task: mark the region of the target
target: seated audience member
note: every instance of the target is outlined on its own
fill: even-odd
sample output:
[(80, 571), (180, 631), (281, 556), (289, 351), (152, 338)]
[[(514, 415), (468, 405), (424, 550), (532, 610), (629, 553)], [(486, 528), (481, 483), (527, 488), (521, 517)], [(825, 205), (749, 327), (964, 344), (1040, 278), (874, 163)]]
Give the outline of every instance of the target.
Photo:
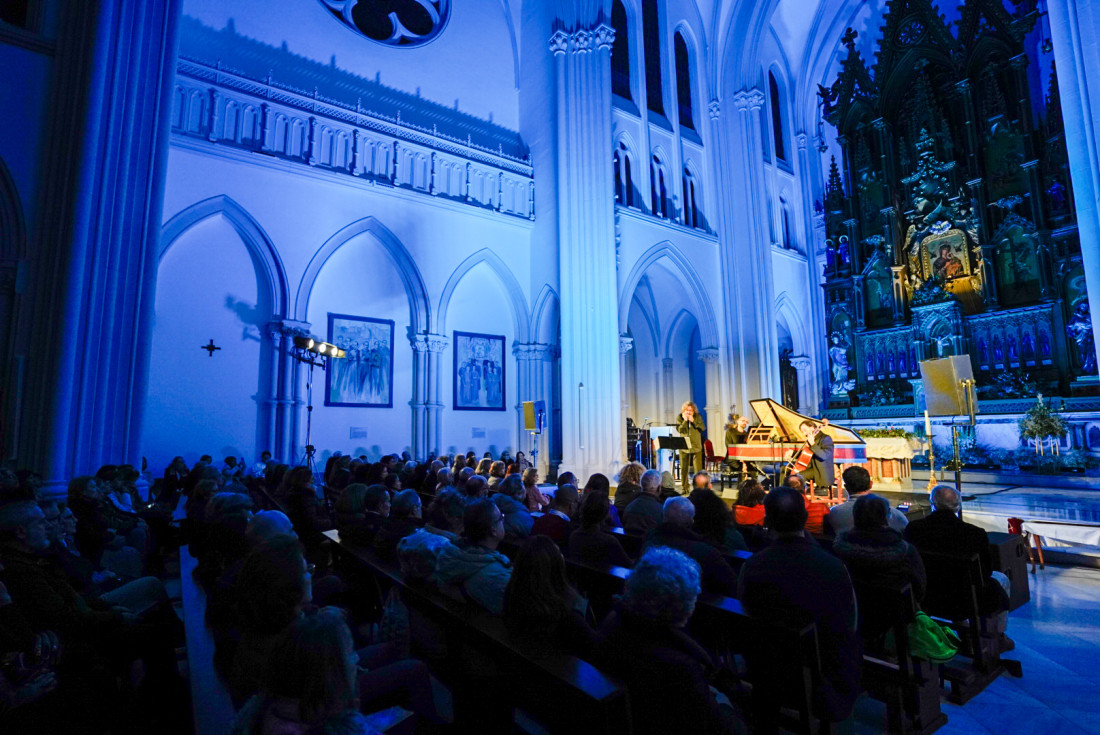
[(469, 503), (476, 500), (487, 498), (489, 493), (487, 482), (485, 478), (478, 474), (474, 474), (465, 482), (464, 489)]
[[(846, 501), (831, 508), (826, 516), (826, 533), (830, 530), (835, 535), (852, 528), (854, 524), (853, 513), (855, 503), (860, 496), (870, 492), (873, 483), (867, 469), (857, 465), (846, 468), (842, 476), (846, 493), (848, 497)], [(891, 509), (888, 520), (889, 527), (902, 534), (908, 522), (906, 515), (895, 509)]]
[(550, 500), (541, 490), (538, 485), (539, 476), (537, 468), (529, 468), (523, 471), (522, 477), (525, 490), (525, 503), (526, 507), (529, 512), (542, 512), (548, 507)]
[(444, 548), (453, 545), (450, 539), (444, 536), (425, 529), (418, 529), (411, 534), (400, 540), (397, 547), (397, 558), (399, 562), (402, 574), (407, 580), (421, 582), (431, 580), (436, 571), (438, 559)]
[(628, 532), (637, 533), (644, 533), (656, 527), (662, 521), (662, 502), (659, 497), (661, 493), (661, 473), (656, 470), (647, 470), (640, 478), (642, 492), (630, 503), (622, 517), (624, 529)]
[(621, 519), (630, 503), (641, 493), (640, 481), (646, 467), (638, 462), (632, 462), (620, 469), (619, 481), (614, 497), (614, 504)]
[[(239, 713), (233, 731), (234, 735), (305, 735), (309, 733), (349, 735), (373, 735), (380, 731), (372, 723), (372, 718), (359, 713), (362, 689), (352, 637), (341, 611), (336, 608), (325, 608), (315, 614), (295, 621), (272, 643), (271, 654), (259, 674), (260, 692), (248, 701)], [(425, 676), (424, 684), (431, 687)]]
[(395, 473), (385, 473), (380, 480), (380, 484), (388, 490), (391, 494), (395, 494), (401, 491), (402, 485), (399, 475)]
[(207, 506), (205, 514), (205, 538), (201, 546), (202, 554), (198, 558), (196, 579), (205, 590), (209, 589), (227, 568), (246, 555), (249, 550), (245, 533), (251, 516), (252, 500), (248, 495), (231, 492), (219, 492), (212, 497)]
[(184, 481), (188, 474), (188, 468), (182, 456), (175, 456), (164, 472), (163, 481), (156, 499), (158, 505), (170, 511), (174, 511), (179, 502), (179, 498), (184, 488)]
[(453, 479), (453, 475), (450, 469), (443, 467), (434, 476), (435, 483), (432, 488), (431, 495), (437, 495), (445, 490), (454, 489)]
[(676, 489), (676, 482), (671, 472), (665, 471), (661, 473), (660, 492), (659, 499), (662, 503), (672, 497), (677, 497), (681, 495)]
[(806, 536), (804, 532), (806, 515), (805, 504), (801, 494), (792, 488), (779, 487), (772, 490), (764, 501), (767, 525), (777, 537), (772, 545), (756, 553), (742, 566), (739, 577), (739, 596), (746, 611), (751, 616), (791, 626), (815, 623), (823, 675), (819, 687), (815, 688), (816, 705), (823, 717), (832, 722), (841, 722), (850, 715), (860, 690), (862, 651), (857, 625), (854, 591), (849, 575), (842, 562)]
[(708, 682), (717, 669), (709, 654), (683, 630), (693, 612), (700, 589), (700, 576), (697, 564), (684, 554), (668, 548), (656, 547), (645, 552), (626, 581), (625, 590), (617, 610), (608, 616), (601, 627), (601, 642), (596, 651), (601, 668), (623, 679), (627, 686), (634, 732), (640, 735), (666, 735), (670, 733), (732, 733), (744, 730), (725, 696), (718, 697)]
[(492, 463), (490, 467), (488, 481), (487, 483), (491, 493), (496, 491), (501, 482), (505, 479), (506, 467), (504, 462), (499, 460)]
[(384, 521), (376, 533), (372, 547), (374, 551), (380, 558), (388, 560), (393, 559), (397, 544), (400, 540), (426, 524), (422, 517), (422, 505), (420, 497), (415, 490), (407, 489), (397, 493), (391, 504), (389, 517)]
[(1001, 572), (993, 570), (990, 543), (986, 531), (977, 526), (964, 522), (959, 516), (961, 498), (955, 488), (949, 485), (936, 485), (930, 495), (933, 511), (927, 517), (910, 523), (905, 530), (905, 538), (920, 550), (949, 553), (977, 553), (985, 578), (978, 611), (983, 615), (995, 615), (994, 631), (1002, 636), (1002, 649), (1009, 641), (1003, 637), (1006, 628), (1010, 589), (1010, 582), (1007, 576)]
[(853, 510), (854, 528), (837, 535), (832, 552), (841, 558), (854, 581), (895, 587), (907, 583), (911, 584), (913, 598), (919, 604), (923, 598), (926, 587), (926, 576), (924, 566), (917, 548), (903, 539), (902, 535), (887, 525), (889, 505), (885, 499), (872, 493), (865, 493), (856, 500)]
[(824, 519), (829, 510), (828, 503), (814, 502), (812, 494), (808, 492), (804, 479), (799, 474), (791, 474), (785, 482), (786, 486), (794, 488), (804, 496), (808, 516), (806, 526), (806, 531), (813, 535), (822, 535), (824, 531)]
[(579, 512), (581, 526), (569, 535), (566, 556), (571, 560), (595, 567), (607, 564), (629, 568), (633, 563), (615, 536), (603, 530), (603, 524), (608, 515), (610, 504), (606, 496), (595, 492), (583, 498)]
[[(337, 503), (337, 524), (340, 534), (341, 540), (357, 546), (368, 547), (372, 546), (376, 535), (390, 513), (391, 507), (389, 492), (380, 484), (365, 486), (359, 482), (346, 488), (344, 496)], [(357, 498), (362, 495), (362, 514), (354, 513), (354, 508), (358, 507)]]
[(306, 466), (299, 466), (294, 468), (287, 474), (285, 504), (287, 514), (293, 523), (297, 534), (306, 550), (307, 557), (318, 563), (322, 557), (321, 546), (325, 539), (323, 535), (326, 525), (324, 521), (324, 513), (316, 490), (314, 477), (311, 469)]
[(463, 530), (463, 516), (466, 505), (466, 500), (456, 488), (447, 488), (440, 491), (429, 506), (426, 512), (427, 523), (431, 531), (447, 538), (453, 542), (457, 541)]
[(545, 643), (550, 647), (563, 650), (575, 655), (587, 654), (596, 642), (595, 633), (586, 621), (587, 601), (567, 582), (563, 555), (557, 545), (546, 536), (536, 535), (524, 542), (514, 559), (512, 574), (505, 591), (503, 605), (503, 615), (506, 625), (530, 639), (535, 639)]
[(723, 554), (728, 554), (749, 549), (743, 536), (734, 524), (732, 515), (725, 503), (711, 488), (695, 488), (688, 498), (695, 507), (694, 530), (718, 549)]
[[(109, 596), (84, 600), (67, 581), (63, 572), (44, 555), (49, 547), (47, 524), (40, 508), (32, 501), (18, 501), (0, 505), (0, 563), (4, 570), (4, 583), (14, 603), (36, 632), (54, 630), (69, 649), (82, 649), (92, 656), (89, 660), (108, 662), (119, 672), (134, 661), (144, 660), (147, 681), (165, 685), (179, 677), (175, 667), (174, 649), (181, 637), (182, 626), (170, 609), (163, 605), (148, 607), (143, 602), (160, 594), (159, 602), (164, 601), (163, 586), (152, 577), (149, 586), (143, 581), (122, 590), (115, 601)], [(139, 601), (146, 610), (137, 610)]]
[(72, 479), (68, 487), (67, 504), (76, 517), (76, 531), (75, 538), (78, 549), (93, 565), (106, 567), (119, 574), (132, 577), (140, 574), (142, 561), (140, 552), (132, 547), (127, 547), (125, 538), (112, 527), (105, 509), (105, 503), (94, 478), (83, 476)]
[[(216, 660), (232, 661), (226, 680), (234, 704), (238, 706), (259, 690), (262, 673), (280, 633), (301, 616), (312, 598), (312, 576), (298, 539), (290, 536), (279, 535), (262, 542), (248, 554), (240, 571), (233, 594), (236, 613), (235, 625), (237, 641), (231, 656), (222, 651), (216, 651)], [(231, 636), (219, 636), (219, 642), (229, 643)]]
[(263, 478), (266, 474), (268, 466), (273, 460), (271, 451), (263, 450), (260, 455), (260, 459), (248, 469), (247, 476), (252, 477)]
[(517, 538), (525, 538), (530, 535), (534, 520), (524, 506), (524, 501), (526, 497), (526, 490), (519, 474), (513, 474), (506, 477), (497, 487), (498, 492), (493, 495), (492, 499), (505, 517), (505, 532)]
[(568, 484), (559, 486), (546, 513), (533, 521), (531, 535), (541, 534), (550, 537), (556, 544), (563, 545), (567, 540), (567, 536), (570, 529), (571, 517), (575, 511), (578, 500), (577, 486)]
[(496, 550), (505, 535), (503, 514), (490, 499), (480, 499), (469, 504), (464, 513), (464, 532), (459, 546), (445, 547), (439, 556), (436, 572), (436, 580), (442, 590), (458, 598), (472, 601), (495, 614), (502, 613), (504, 591), (512, 572), (510, 560)]
[(736, 524), (744, 526), (763, 526), (765, 512), (763, 504), (767, 494), (763, 487), (754, 478), (743, 480), (739, 487), (733, 510)]
[(484, 457), (477, 464), (474, 474), (483, 477), (487, 481), (489, 477), (493, 461), (490, 457)]
[[(582, 492), (582, 498), (593, 493), (598, 493), (610, 498), (610, 482), (606, 475), (599, 473), (593, 473), (589, 478)], [(609, 528), (618, 527), (622, 527), (622, 525), (618, 511), (612, 504), (609, 511), (607, 525)], [(579, 527), (578, 523), (574, 520), (574, 527)]]
[(691, 557), (700, 567), (702, 588), (704, 592), (729, 596), (736, 596), (737, 578), (732, 568), (727, 564), (718, 550), (703, 537), (692, 530), (694, 522), (695, 507), (688, 498), (675, 497), (667, 499), (663, 506), (663, 521), (649, 532), (646, 539), (645, 548), (660, 546), (672, 548)]
[(474, 473), (472, 468), (465, 466), (454, 472), (454, 484), (456, 489), (460, 491), (465, 495), (466, 493), (466, 486), (470, 478), (474, 476)]

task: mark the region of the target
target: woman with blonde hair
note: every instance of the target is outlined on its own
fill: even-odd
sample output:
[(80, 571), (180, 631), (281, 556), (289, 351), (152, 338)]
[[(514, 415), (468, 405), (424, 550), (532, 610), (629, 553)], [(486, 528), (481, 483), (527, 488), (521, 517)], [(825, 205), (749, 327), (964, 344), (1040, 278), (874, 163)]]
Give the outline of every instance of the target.
[(621, 517), (630, 503), (641, 493), (640, 480), (646, 468), (641, 463), (631, 462), (620, 469), (619, 480), (614, 496), (614, 505)]
[(681, 483), (684, 495), (689, 494), (692, 478), (695, 473), (702, 471), (703, 443), (703, 432), (707, 429), (695, 403), (689, 400), (682, 405), (679, 419), (676, 426), (679, 433), (687, 442), (688, 446), (686, 450), (680, 450), (680, 461)]

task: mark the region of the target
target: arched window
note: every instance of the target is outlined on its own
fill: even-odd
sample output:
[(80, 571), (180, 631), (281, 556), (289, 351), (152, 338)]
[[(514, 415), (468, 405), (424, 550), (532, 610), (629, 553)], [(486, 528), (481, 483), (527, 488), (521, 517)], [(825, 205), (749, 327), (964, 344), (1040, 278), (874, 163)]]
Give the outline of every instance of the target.
[(614, 154), (615, 178), (615, 199), (616, 203), (628, 206), (635, 206), (634, 188), (631, 173), (631, 155), (626, 144), (620, 141), (617, 145)]
[(684, 216), (684, 224), (692, 228), (702, 228), (702, 225), (697, 203), (696, 192), (696, 181), (694, 175), (686, 166), (683, 172), (682, 184), (683, 188)]
[(792, 249), (790, 213), (790, 206), (785, 198), (780, 197), (781, 225), (781, 242), (784, 249)]
[(611, 63), (611, 76), (613, 93), (628, 100), (632, 99), (630, 84), (630, 46), (627, 15), (621, 0), (614, 0), (612, 8), (612, 25), (615, 35), (612, 48)]
[(651, 162), (651, 210), (654, 215), (664, 218), (668, 218), (668, 199), (667, 188), (664, 169), (658, 157), (654, 155)]
[(690, 63), (687, 46), (679, 30), (675, 35), (674, 42), (674, 49), (678, 106), (679, 124), (684, 127), (694, 130), (692, 102)]
[(781, 100), (777, 81), (773, 73), (769, 71), (769, 91), (773, 141), (776, 159), (785, 162), (789, 159), (786, 153), (784, 131), (784, 123)]
[(660, 32), (658, 8), (657, 0), (643, 0), (642, 6), (643, 16), (643, 26), (647, 101), (648, 109), (664, 116)]

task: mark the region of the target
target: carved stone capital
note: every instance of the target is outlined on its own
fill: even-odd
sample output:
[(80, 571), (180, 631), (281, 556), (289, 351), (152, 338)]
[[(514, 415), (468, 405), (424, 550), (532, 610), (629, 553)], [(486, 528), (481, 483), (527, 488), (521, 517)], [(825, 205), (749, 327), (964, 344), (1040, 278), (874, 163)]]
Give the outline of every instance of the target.
[(620, 335), (619, 340), (619, 348), (620, 354), (625, 354), (633, 348), (633, 338), (624, 335)]
[(441, 335), (426, 333), (409, 335), (410, 344), (414, 350), (419, 353), (439, 353), (445, 350), (449, 343), (449, 341), (445, 336)]
[(807, 356), (793, 356), (789, 358), (790, 360), (790, 365), (800, 372), (806, 372), (812, 367), (812, 360)]
[(555, 347), (552, 345), (537, 343), (518, 343), (513, 343), (512, 350), (514, 356), (519, 360), (541, 360), (545, 361), (553, 358), (555, 354)]
[(696, 356), (697, 358), (706, 364), (714, 364), (718, 363), (720, 355), (718, 348), (705, 348), (697, 351)]
[(549, 47), (552, 53), (556, 55), (564, 54), (569, 49), (570, 37), (563, 31), (558, 29), (550, 38), (549, 43)]
[(804, 151), (808, 149), (809, 136), (804, 132), (800, 132), (795, 135), (796, 144), (798, 151)]
[(737, 93), (734, 98), (735, 109), (742, 110), (758, 111), (762, 108), (765, 102), (765, 96), (762, 91), (756, 88), (750, 88)]
[(615, 36), (615, 31), (611, 26), (602, 23), (593, 30), (594, 41), (596, 48), (603, 50), (610, 50), (614, 42)]
[(707, 107), (709, 115), (712, 120), (717, 120), (720, 116), (720, 103), (717, 98), (713, 98), (708, 103)]

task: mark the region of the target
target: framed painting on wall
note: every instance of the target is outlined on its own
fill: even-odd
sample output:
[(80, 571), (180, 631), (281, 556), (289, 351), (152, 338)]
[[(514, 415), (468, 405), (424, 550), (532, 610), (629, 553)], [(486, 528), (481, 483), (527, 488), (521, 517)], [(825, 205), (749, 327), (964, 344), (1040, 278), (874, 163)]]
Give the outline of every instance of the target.
[(393, 407), (393, 365), (394, 321), (365, 317), (328, 313), (328, 341), (346, 351), (346, 358), (329, 360), (326, 375), (325, 405), (352, 407)]
[(454, 354), (453, 373), (453, 410), (505, 411), (505, 364), (504, 357), (505, 337), (501, 335), (491, 335), (453, 331)]

